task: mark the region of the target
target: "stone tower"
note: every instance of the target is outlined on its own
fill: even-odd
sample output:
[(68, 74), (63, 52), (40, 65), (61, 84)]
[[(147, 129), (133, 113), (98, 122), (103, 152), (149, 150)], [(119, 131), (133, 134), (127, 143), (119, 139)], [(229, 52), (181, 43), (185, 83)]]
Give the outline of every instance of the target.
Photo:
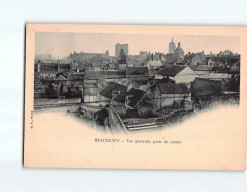
[(115, 57), (119, 57), (121, 49), (123, 49), (126, 56), (128, 56), (128, 44), (121, 44), (117, 43), (116, 45), (115, 52)]

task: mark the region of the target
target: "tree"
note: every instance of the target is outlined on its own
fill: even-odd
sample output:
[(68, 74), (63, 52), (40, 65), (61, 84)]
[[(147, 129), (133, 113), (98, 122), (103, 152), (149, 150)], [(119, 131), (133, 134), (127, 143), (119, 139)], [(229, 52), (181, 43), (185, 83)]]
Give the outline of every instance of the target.
[(119, 59), (119, 64), (126, 64), (126, 57), (125, 53), (123, 49), (120, 50)]

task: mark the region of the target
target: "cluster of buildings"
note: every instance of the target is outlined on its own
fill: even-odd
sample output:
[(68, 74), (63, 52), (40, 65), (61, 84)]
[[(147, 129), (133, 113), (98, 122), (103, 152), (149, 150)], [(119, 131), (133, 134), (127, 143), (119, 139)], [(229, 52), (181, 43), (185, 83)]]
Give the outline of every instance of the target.
[(177, 108), (193, 109), (192, 102), (196, 99), (203, 97), (216, 96), (227, 94), (238, 94), (240, 82), (240, 55), (231, 52), (227, 50), (216, 55), (212, 54), (205, 55), (203, 51), (199, 53), (189, 53), (185, 55), (180, 42), (177, 44), (172, 40), (169, 44), (169, 53), (166, 54), (157, 52), (153, 53), (146, 51), (141, 51), (139, 55), (129, 55), (128, 50), (128, 44), (116, 44), (115, 52), (115, 56), (110, 56), (108, 50), (104, 53), (85, 53), (83, 52), (70, 54), (67, 59), (54, 62), (46, 62), (41, 59), (36, 61), (35, 65), (34, 98), (48, 98), (59, 99), (80, 98), (82, 106), (86, 106), (111, 109), (109, 124), (122, 126), (126, 123), (125, 119), (142, 118), (154, 118), (158, 116), (161, 111), (165, 111), (166, 109)]

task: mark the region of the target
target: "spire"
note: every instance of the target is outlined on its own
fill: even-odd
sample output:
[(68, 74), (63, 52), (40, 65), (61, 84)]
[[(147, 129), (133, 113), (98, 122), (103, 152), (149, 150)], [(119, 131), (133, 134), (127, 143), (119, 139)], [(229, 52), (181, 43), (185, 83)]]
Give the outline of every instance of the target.
[(172, 44), (173, 42), (173, 36), (172, 38)]

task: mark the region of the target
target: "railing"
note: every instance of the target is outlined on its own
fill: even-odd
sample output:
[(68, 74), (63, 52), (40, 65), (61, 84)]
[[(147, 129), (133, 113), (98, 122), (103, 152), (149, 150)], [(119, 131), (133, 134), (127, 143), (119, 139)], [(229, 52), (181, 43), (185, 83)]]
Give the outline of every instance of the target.
[(127, 129), (123, 122), (121, 118), (113, 106), (114, 105), (110, 105), (108, 110), (109, 116), (109, 124), (113, 132), (114, 131), (121, 131), (121, 130), (126, 132), (127, 130)]

